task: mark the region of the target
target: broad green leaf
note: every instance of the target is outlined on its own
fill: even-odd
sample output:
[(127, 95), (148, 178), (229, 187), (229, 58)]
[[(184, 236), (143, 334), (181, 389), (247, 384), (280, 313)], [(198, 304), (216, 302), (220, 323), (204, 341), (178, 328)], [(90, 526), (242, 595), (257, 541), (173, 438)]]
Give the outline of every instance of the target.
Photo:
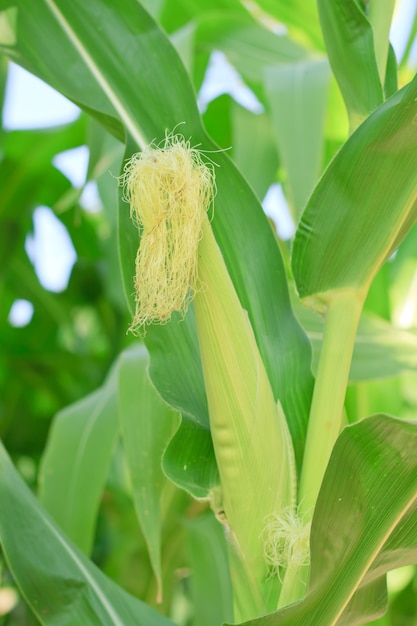
[(282, 63), (289, 64), (303, 60), (308, 56), (307, 50), (284, 35), (278, 35), (263, 27), (256, 21), (248, 17), (233, 15), (228, 15), (220, 12), (206, 15), (200, 20), (196, 35), (196, 45), (201, 49), (210, 51), (215, 50), (220, 50), (225, 53), (229, 61), (250, 84), (261, 82), (263, 71), (265, 67)]
[(219, 484), (219, 475), (214, 455), (213, 444), (208, 426), (204, 427), (192, 419), (183, 416), (182, 423), (166, 449), (163, 459), (163, 469), (171, 480), (197, 498), (207, 498), (208, 491)]
[[(398, 328), (383, 319), (371, 314), (363, 314), (358, 327), (349, 375), (350, 383), (394, 377), (406, 370), (415, 370), (417, 366), (417, 334), (412, 330)], [(313, 358), (312, 362), (313, 372), (317, 370), (323, 338), (324, 324), (323, 318), (306, 307), (298, 305), (295, 310), (310, 339), (313, 350)]]
[(327, 165), (346, 140), (349, 133), (349, 124), (346, 114), (346, 110), (342, 96), (333, 73), (329, 79), (328, 92), (328, 104), (325, 122), (325, 136), (326, 138), (323, 165)]
[(403, 421), (383, 415), (375, 415), (343, 430), (334, 448), (324, 479), (313, 518), (311, 534), (311, 572), (308, 593), (304, 599), (273, 614), (246, 622), (246, 626), (309, 626), (313, 624), (345, 625), (362, 624), (375, 618), (385, 610), (386, 596), (382, 577), (392, 569), (417, 562), (417, 458), (415, 452), (417, 441), (417, 423)]
[[(190, 81), (174, 49), (159, 27), (135, 0), (124, 0), (118, 4), (117, 13), (111, 0), (76, 1), (70, 4), (63, 0), (40, 0), (35, 8), (23, 0), (12, 0), (19, 13), (14, 46), (3, 42), (2, 49), (30, 70), (36, 73), (99, 119), (121, 137), (121, 123), (130, 139), (127, 154), (149, 141), (163, 139), (166, 129), (173, 130), (179, 123), (187, 121), (177, 130), (205, 151), (217, 150), (217, 146), (210, 141), (203, 130)], [(280, 399), (288, 418), (295, 443), (297, 459), (300, 465), (312, 385), (309, 344), (294, 318), (289, 304), (284, 267), (271, 229), (255, 196), (224, 153), (211, 155), (216, 163), (217, 194), (213, 228), (241, 302), (248, 313), (276, 397)], [(138, 233), (128, 223), (128, 207), (122, 203), (120, 211), (120, 236), (121, 258), (127, 295), (131, 296), (135, 250), (138, 244)], [(196, 337), (188, 346), (191, 363), (195, 364)], [(177, 378), (189, 370), (189, 362), (178, 368)], [(0, 0), (0, 10), (10, 7), (10, 0)], [(50, 44), (61, 50), (59, 55), (50, 55)], [(48, 30), (48, 46), (38, 28)], [(63, 65), (68, 66), (70, 71), (62, 72)], [(170, 332), (169, 325), (159, 332)], [(190, 407), (187, 414), (195, 414)], [(182, 404), (189, 404), (185, 397)]]
[(204, 125), (208, 133), (221, 148), (230, 150), (234, 143), (232, 139), (231, 120), (232, 115), (231, 112), (235, 102), (229, 94), (225, 93), (209, 102), (204, 112), (202, 117)]
[(257, 4), (279, 22), (281, 22), (287, 27), (291, 37), (295, 40), (314, 48), (323, 51), (324, 47), (317, 10), (316, 2), (313, 0), (288, 0), (280, 2), (276, 2), (276, 0), (257, 0)]
[(358, 329), (349, 378), (351, 382), (396, 376), (405, 370), (415, 370), (417, 363), (417, 336), (416, 332), (396, 328), (385, 321), (374, 316), (363, 316)]
[(375, 56), (374, 41), (372, 28), (364, 12), (356, 0), (318, 0), (319, 15), (330, 63), (343, 95), (351, 124), (353, 129), (377, 107), (383, 102), (383, 92), (379, 75), (377, 62)]
[(5, 132), (2, 137), (2, 159), (0, 173), (0, 180), (3, 190), (0, 201), (0, 211), (3, 219), (12, 217), (16, 221), (16, 206), (20, 206), (23, 215), (19, 215), (21, 223), (26, 211), (28, 216), (32, 213), (34, 207), (41, 205), (53, 206), (60, 194), (66, 193), (70, 188), (70, 184), (63, 174), (55, 169), (51, 163), (52, 159), (57, 152), (62, 152), (82, 145), (84, 141), (86, 121), (83, 117), (66, 126), (44, 129)]
[(411, 375), (414, 379), (415, 368), (406, 374), (394, 378), (373, 380), (361, 382), (349, 386), (346, 391), (345, 406), (347, 418), (350, 423), (356, 422), (369, 416), (383, 411), (391, 415), (400, 415), (405, 418), (414, 416), (416, 405), (410, 402), (404, 389), (405, 382), (408, 378), (407, 374)]
[(107, 225), (106, 236), (100, 238), (102, 242), (101, 253), (101, 263), (104, 267), (106, 292), (111, 301), (115, 304), (118, 310), (127, 311), (124, 289), (121, 277), (118, 250), (117, 223), (117, 215), (113, 209), (118, 197), (118, 182), (116, 177), (119, 171), (124, 150), (122, 145), (111, 135), (94, 119), (89, 118), (87, 144), (90, 156), (88, 168), (87, 179), (96, 184), (104, 215), (103, 221)]
[[(407, 620), (416, 621), (417, 617), (417, 598), (415, 592), (415, 588), (416, 568), (409, 567), (399, 572), (397, 572), (395, 578), (393, 576), (393, 582), (395, 586), (390, 595), (390, 599), (389, 610), (387, 614), (387, 619), (385, 626), (389, 626), (394, 623), (404, 622)], [(373, 626), (384, 626), (382, 620), (381, 623), (374, 623)]]
[(327, 89), (330, 76), (327, 60), (314, 60), (273, 66), (265, 68), (265, 84), (276, 140), (280, 155), (287, 173), (288, 194), (296, 216), (300, 215), (317, 180), (322, 166), (324, 121), (327, 102)]
[(400, 327), (411, 328), (416, 326), (417, 319), (416, 300), (417, 278), (416, 274), (417, 256), (417, 227), (415, 224), (412, 228), (397, 251), (394, 258), (388, 263), (389, 275), (389, 298), (391, 306), (393, 322)]
[(364, 303), (364, 312), (371, 314), (376, 315), (388, 321), (392, 320), (391, 319), (390, 286), (391, 262), (385, 262), (379, 269), (372, 282)]
[(162, 401), (148, 379), (148, 356), (144, 345), (138, 345), (121, 355), (119, 363), (119, 415), (125, 453), (132, 489), (133, 498), (138, 519), (148, 547), (150, 559), (158, 585), (158, 597), (162, 599), (161, 542), (162, 523), (161, 502), (162, 491), (167, 481), (162, 472), (161, 459), (167, 443), (178, 420), (176, 413)]
[(335, 293), (349, 289), (363, 299), (375, 274), (383, 262), (392, 254), (417, 218), (416, 204), (417, 174), (413, 164), (417, 155), (417, 127), (415, 118), (417, 114), (417, 77), (411, 83), (374, 112), (349, 139), (327, 168), (309, 201), (298, 228), (293, 249), (293, 269), (300, 298), (308, 298), (313, 305), (318, 307), (329, 302)]
[[(2, 120), (2, 114), (5, 100), (6, 86), (8, 70), (8, 65), (7, 60), (2, 54), (0, 57), (0, 120)], [(1, 123), (1, 127), (4, 125)], [(1, 29), (1, 23), (0, 26)]]
[(117, 385), (116, 376), (113, 371), (104, 387), (57, 414), (53, 423), (40, 469), (40, 502), (66, 534), (87, 554), (91, 551), (100, 499), (108, 472), (113, 450), (118, 433), (117, 406)]
[(384, 0), (381, 2), (371, 2), (369, 5), (368, 18), (373, 30), (374, 47), (375, 51), (375, 56), (380, 78), (382, 84), (384, 84), (387, 72), (387, 64), (390, 44), (389, 39), (390, 30), (392, 17), (395, 6), (395, 0)]
[[(19, 285), (19, 296), (28, 298), (31, 301), (44, 312), (49, 322), (53, 324), (68, 323), (69, 317), (68, 310), (52, 296), (52, 294), (43, 289), (39, 282), (33, 266), (26, 255), (21, 255), (15, 254), (15, 250), (16, 242), (13, 241), (13, 235), (9, 238), (10, 248), (6, 246), (1, 250), (6, 258), (2, 259), (4, 267), (8, 262), (8, 269), (7, 282), (14, 286)], [(7, 240), (7, 233), (11, 232), (4, 228), (5, 239)], [(12, 259), (7, 259), (8, 253), (12, 255)], [(36, 342), (36, 336), (32, 339)]]
[(384, 86), (384, 90), (385, 98), (391, 97), (398, 89), (397, 62), (396, 55), (393, 47), (390, 43), (388, 50), (388, 54), (386, 72)]
[(368, 584), (361, 586), (355, 594), (343, 613), (337, 621), (337, 626), (360, 626), (385, 614), (388, 600), (386, 578), (384, 575)]
[(2, 505), (0, 517), (0, 540), (7, 563), (26, 601), (42, 625), (49, 626), (67, 626), (71, 624), (99, 624), (105, 626), (173, 626), (172, 622), (124, 591), (101, 573), (85, 555), (67, 538), (39, 504), (14, 468), (2, 444), (0, 444), (0, 498)]
[(270, 118), (266, 113), (254, 114), (236, 103), (232, 103), (233, 157), (236, 164), (256, 193), (260, 201), (264, 198), (270, 186), (275, 180), (279, 164), (279, 160), (273, 136), (273, 128)]
[(178, 320), (176, 315), (168, 326), (149, 327), (146, 336), (146, 344), (151, 355), (150, 368), (150, 376), (161, 395), (167, 402), (181, 413), (183, 418), (179, 428), (165, 451), (163, 465), (165, 472), (174, 482), (198, 498), (207, 496), (208, 490), (218, 484), (219, 479), (210, 432), (207, 401), (199, 352), (196, 348), (196, 332), (194, 311), (192, 305), (187, 315), (187, 323)]
[(178, 53), (184, 66), (187, 70), (191, 78), (192, 74), (193, 76), (194, 62), (195, 27), (195, 23), (189, 23), (182, 28), (171, 34), (170, 40)]
[(258, 198), (262, 201), (271, 184), (275, 182), (279, 164), (278, 156), (273, 131), (273, 127), (269, 116), (266, 112), (255, 113), (240, 105), (227, 94), (223, 94), (209, 104), (203, 116), (204, 124), (208, 132), (221, 147), (228, 149), (228, 153), (253, 188)]
[(417, 7), (415, 7), (412, 16), (412, 25), (410, 30), (405, 48), (402, 55), (399, 60), (400, 66), (401, 68), (405, 68), (408, 65), (410, 65), (410, 54), (414, 44), (417, 33)]
[(166, 0), (142, 0), (142, 3), (146, 10), (156, 19), (159, 17), (163, 10), (166, 3)]
[(170, 33), (182, 27), (186, 23), (192, 20), (196, 20), (203, 15), (211, 11), (244, 14), (248, 14), (240, 0), (165, 0), (165, 4), (164, 9), (160, 17), (160, 21), (166, 31)]
[[(124, 136), (123, 129), (117, 118), (117, 111), (128, 121), (130, 114), (108, 88), (102, 89), (100, 75), (95, 74), (95, 64), (87, 49), (79, 52), (80, 46), (63, 46), (66, 37), (77, 39), (72, 30), (64, 36), (59, 26), (60, 14), (55, 3), (46, 1), (34, 4), (23, 0), (19, 3), (9, 0), (1, 0), (0, 5), (0, 14), (1, 22), (8, 27), (0, 32), (0, 47), (7, 56), (33, 73), (97, 117), (106, 127), (120, 139)], [(36, 44), (33, 48), (26, 34), (29, 29)], [(64, 58), (70, 71), (62, 72)], [(60, 50), (61, 54), (51, 54), (51, 50)], [(48, 64), (44, 64), (41, 70), (42, 60), (48, 58)], [(43, 37), (44, 29), (48, 31), (49, 38)], [(91, 22), (84, 26), (94, 28)], [(102, 2), (103, 14), (106, 6)], [(69, 81), (72, 89), (67, 89)], [(113, 68), (111, 63), (106, 66)], [(84, 88), (89, 83), (89, 89)]]
[(195, 618), (197, 626), (218, 626), (225, 621), (233, 618), (232, 595), (232, 590), (228, 565), (226, 540), (224, 535), (223, 528), (215, 518), (211, 512), (186, 521), (185, 525), (190, 563), (192, 568), (191, 589), (195, 613)]
[[(87, 117), (81, 114), (78, 119), (66, 125), (38, 129), (6, 131), (2, 139), (2, 149), (7, 157), (21, 163), (21, 167), (25, 170), (25, 176), (32, 171), (37, 171), (38, 175), (42, 174), (53, 158), (58, 153), (78, 147), (84, 143)], [(21, 174), (21, 179), (25, 178)]]

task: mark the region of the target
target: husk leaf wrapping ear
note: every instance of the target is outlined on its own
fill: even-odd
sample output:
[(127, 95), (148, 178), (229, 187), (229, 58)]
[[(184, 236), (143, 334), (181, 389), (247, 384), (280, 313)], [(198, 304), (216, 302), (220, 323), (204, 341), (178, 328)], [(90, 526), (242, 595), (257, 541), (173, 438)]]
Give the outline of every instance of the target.
[[(212, 168), (202, 162), (200, 154), (181, 138), (169, 135), (162, 147), (151, 145), (127, 164), (123, 178), (126, 198), (131, 202), (131, 216), (142, 232), (136, 263), (136, 312), (131, 328), (134, 332), (150, 322), (166, 322), (174, 311), (184, 311), (193, 295), (200, 354), (208, 403), (211, 433), (221, 482), (215, 511), (226, 527), (237, 566), (233, 572), (236, 618), (246, 619), (265, 612), (267, 591), (264, 586), (270, 564), (265, 562), (263, 530), (267, 519), (295, 506), (296, 479), (294, 453), (291, 438), (282, 408), (275, 400), (247, 313), (243, 309), (212, 231), (207, 212), (214, 195), (214, 177)], [(248, 579), (255, 591), (248, 599)]]

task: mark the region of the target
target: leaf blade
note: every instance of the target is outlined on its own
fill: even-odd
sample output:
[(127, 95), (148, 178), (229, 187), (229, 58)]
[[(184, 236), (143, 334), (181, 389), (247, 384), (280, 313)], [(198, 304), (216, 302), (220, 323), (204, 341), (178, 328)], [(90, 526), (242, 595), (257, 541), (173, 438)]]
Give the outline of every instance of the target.
[[(336, 442), (323, 482), (313, 518), (311, 537), (311, 572), (309, 588), (304, 599), (273, 614), (247, 622), (245, 626), (289, 626), (293, 624), (304, 626), (314, 623), (344, 624), (345, 611), (352, 623), (365, 623), (379, 611), (375, 603), (379, 599), (379, 610), (383, 611), (386, 598), (377, 581), (391, 569), (417, 561), (417, 460), (415, 454), (417, 439), (417, 424), (379, 414), (344, 429)], [(355, 598), (356, 591), (361, 597)]]
[(110, 464), (112, 453), (118, 434), (116, 384), (113, 374), (102, 388), (73, 405), (58, 413), (55, 419), (42, 460), (40, 471), (40, 500), (44, 507), (60, 526), (84, 552), (89, 553), (92, 547), (99, 502)]
[(177, 420), (177, 416), (171, 408), (163, 402), (151, 384), (147, 374), (148, 356), (144, 345), (137, 345), (121, 355), (119, 363), (119, 416), (128, 470), (130, 476), (136, 513), (146, 541), (152, 566), (157, 582), (158, 589), (157, 596), (162, 599), (161, 538), (163, 520), (160, 503), (163, 489), (167, 482), (161, 470), (161, 458)]
[(321, 25), (331, 66), (342, 92), (353, 128), (383, 102), (383, 93), (375, 55), (373, 31), (363, 11), (355, 0), (319, 0), (318, 7)]
[(41, 623), (47, 626), (65, 626), (71, 623), (98, 623), (108, 626), (123, 626), (128, 623), (140, 626), (172, 626), (172, 622), (128, 594), (102, 574), (82, 552), (64, 535), (41, 507), (15, 470), (2, 444), (0, 444), (0, 466), (1, 472), (0, 493), (3, 506), (0, 518), (0, 539), (7, 562), (26, 600)]
[(302, 217), (295, 239), (293, 253), (293, 269), (300, 298), (310, 298), (310, 302), (319, 309), (330, 300), (337, 291), (351, 289), (360, 297), (364, 297), (374, 276), (382, 263), (392, 254), (417, 218), (417, 177), (411, 165), (416, 155), (414, 138), (417, 134), (417, 127), (414, 119), (417, 114), (417, 78), (376, 110), (354, 133), (329, 165), (311, 197)]

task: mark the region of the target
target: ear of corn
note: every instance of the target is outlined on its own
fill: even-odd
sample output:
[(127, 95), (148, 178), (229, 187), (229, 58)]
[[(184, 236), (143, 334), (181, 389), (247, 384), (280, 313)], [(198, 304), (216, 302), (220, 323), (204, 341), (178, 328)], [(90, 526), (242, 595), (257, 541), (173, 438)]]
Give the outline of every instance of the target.
[[(173, 311), (184, 311), (193, 295), (205, 385), (208, 399), (211, 432), (221, 481), (220, 489), (216, 494), (216, 513), (226, 527), (231, 546), (237, 618), (248, 619), (270, 607), (270, 584), (266, 593), (264, 585), (269, 573), (264, 553), (265, 527), (271, 518), (294, 509), (296, 499), (295, 466), (291, 439), (283, 411), (276, 403), (247, 313), (243, 310), (212, 232), (207, 211), (214, 195), (213, 169), (203, 163), (197, 151), (181, 138), (168, 136), (162, 147), (150, 146), (127, 165), (123, 179), (131, 206), (131, 216), (142, 232), (136, 263), (136, 312), (131, 328), (136, 331), (150, 322), (167, 322)], [(284, 555), (280, 555), (278, 567), (286, 564)], [(278, 584), (273, 602), (277, 600)]]
[(199, 248), (199, 285), (194, 302), (206, 390), (208, 399), (212, 437), (221, 480), (222, 500), (225, 522), (229, 527), (242, 558), (259, 588), (263, 584), (267, 570), (264, 555), (264, 529), (271, 515), (278, 515), (289, 508), (293, 510), (295, 503), (295, 466), (291, 439), (282, 409), (276, 404), (247, 314), (241, 306), (207, 219), (203, 223), (203, 235)]

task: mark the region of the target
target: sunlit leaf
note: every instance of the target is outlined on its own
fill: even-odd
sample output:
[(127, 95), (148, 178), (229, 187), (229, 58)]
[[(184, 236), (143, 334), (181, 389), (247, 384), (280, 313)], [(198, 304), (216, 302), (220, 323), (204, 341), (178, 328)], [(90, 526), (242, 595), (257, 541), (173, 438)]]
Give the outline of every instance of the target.
[(118, 433), (117, 406), (117, 383), (114, 372), (104, 387), (59, 413), (54, 421), (43, 458), (40, 473), (40, 500), (44, 507), (66, 534), (87, 554), (91, 551), (100, 499), (110, 464), (112, 452)]
[(228, 564), (226, 543), (222, 527), (211, 513), (186, 522), (186, 528), (190, 560), (193, 571), (191, 580), (196, 619), (199, 626), (216, 626), (232, 618), (232, 592)]
[(392, 569), (417, 562), (417, 459), (415, 453), (417, 442), (417, 423), (398, 420), (384, 415), (375, 415), (343, 430), (334, 448), (324, 479), (313, 518), (311, 536), (311, 572), (308, 592), (304, 600), (264, 617), (246, 622), (246, 626), (309, 626), (316, 623), (345, 625), (365, 623), (383, 613), (386, 608), (386, 598), (382, 576)]
[(331, 66), (341, 89), (353, 128), (383, 102), (383, 93), (374, 48), (374, 38), (372, 28), (363, 10), (355, 0), (319, 0), (318, 7), (322, 29)]
[(310, 297), (318, 307), (332, 298), (335, 293), (344, 290), (352, 290), (360, 297), (364, 297), (372, 279), (382, 263), (391, 255), (416, 220), (416, 203), (417, 175), (413, 164), (417, 154), (417, 126), (415, 120), (417, 113), (417, 78), (379, 108), (353, 134), (330, 164), (313, 193), (302, 217), (295, 239), (293, 253), (293, 268), (298, 290), (302, 298)]
[(103, 575), (81, 551), (59, 529), (37, 502), (13, 466), (4, 448), (0, 443), (0, 494), (2, 505), (0, 520), (0, 540), (6, 560), (24, 597), (41, 624), (48, 626), (65, 626), (82, 622), (107, 626), (124, 626), (131, 623), (140, 626), (172, 626), (172, 622), (124, 591)]
[(317, 180), (321, 170), (323, 153), (323, 134), (328, 85), (330, 74), (327, 60), (316, 60), (281, 65), (275, 65), (265, 69), (265, 82), (278, 149), (287, 172), (289, 193), (296, 217), (299, 217)]
[(147, 544), (152, 565), (158, 584), (158, 597), (162, 598), (161, 543), (162, 524), (161, 499), (166, 480), (161, 469), (162, 454), (178, 420), (176, 413), (162, 401), (148, 379), (148, 356), (144, 346), (139, 345), (121, 355), (119, 367), (119, 414), (125, 452), (131, 483), (136, 512)]

